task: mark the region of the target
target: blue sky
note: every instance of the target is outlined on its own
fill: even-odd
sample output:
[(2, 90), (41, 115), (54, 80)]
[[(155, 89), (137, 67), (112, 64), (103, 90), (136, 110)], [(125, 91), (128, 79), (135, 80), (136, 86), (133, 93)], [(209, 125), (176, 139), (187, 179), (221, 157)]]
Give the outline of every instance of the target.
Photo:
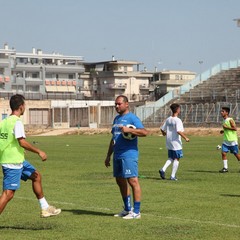
[(40, 0), (0, 0), (1, 17), (0, 26), (0, 48), (3, 48), (4, 43), (8, 43), (9, 47), (13, 47), (19, 52), (31, 52), (33, 47), (47, 53), (57, 52), (66, 55), (83, 56), (85, 61), (104, 61), (111, 60), (113, 54), (117, 60), (131, 60), (140, 62), (149, 70), (154, 70), (154, 66), (160, 70), (164, 69), (175, 70), (190, 70), (198, 73), (206, 70), (221, 62), (240, 59), (240, 29), (233, 19), (240, 18), (240, 0), (234, 0)]

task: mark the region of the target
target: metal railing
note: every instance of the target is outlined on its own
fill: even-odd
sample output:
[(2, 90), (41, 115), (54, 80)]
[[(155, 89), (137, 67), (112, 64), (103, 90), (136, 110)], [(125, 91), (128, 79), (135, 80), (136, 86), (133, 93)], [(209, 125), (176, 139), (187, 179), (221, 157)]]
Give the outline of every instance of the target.
[(209, 70), (206, 71), (198, 75), (197, 77), (190, 81), (179, 87), (177, 87), (173, 90), (169, 92), (157, 101), (143, 106), (136, 107), (134, 112), (142, 121), (154, 114), (154, 112), (164, 106), (172, 100), (177, 98), (181, 95), (189, 91), (199, 84), (207, 80), (212, 76), (216, 75), (222, 71), (236, 68), (240, 66), (240, 59), (238, 60), (226, 62), (219, 64), (216, 65)]

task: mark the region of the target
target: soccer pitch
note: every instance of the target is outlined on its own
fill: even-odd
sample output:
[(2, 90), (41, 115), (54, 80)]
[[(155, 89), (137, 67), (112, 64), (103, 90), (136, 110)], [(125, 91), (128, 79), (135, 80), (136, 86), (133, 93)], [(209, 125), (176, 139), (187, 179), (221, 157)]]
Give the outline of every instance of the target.
[[(38, 147), (48, 153), (48, 161), (42, 162), (35, 154), (27, 153), (26, 158), (42, 173), (44, 192), (49, 203), (62, 209), (62, 213), (58, 216), (44, 219), (40, 217), (40, 209), (37, 201), (31, 190), (31, 182), (21, 182), (21, 188), (16, 193), (14, 198), (8, 205), (0, 218), (0, 239), (69, 239), (92, 239), (101, 240), (112, 239), (116, 240), (129, 239), (195, 239), (232, 239), (239, 239), (240, 233), (240, 187), (239, 164), (233, 155), (229, 155), (229, 172), (224, 174), (218, 172), (222, 167), (220, 152), (215, 147), (222, 142), (222, 136), (217, 137), (205, 136), (200, 137), (192, 136), (189, 143), (183, 143), (184, 151), (184, 157), (181, 161), (177, 175), (179, 181), (161, 180), (158, 173), (159, 168), (163, 166), (167, 158), (167, 152), (165, 146), (165, 138), (160, 136), (149, 136), (145, 138), (139, 138), (139, 147), (140, 153), (139, 168), (140, 182), (142, 189), (141, 219), (126, 220), (112, 216), (122, 210), (122, 202), (118, 188), (112, 175), (112, 168), (105, 168), (104, 163), (111, 135), (105, 134), (103, 135), (74, 135), (47, 137), (28, 137), (28, 141), (36, 143)], [(171, 166), (166, 173), (166, 177), (170, 178)], [(0, 177), (2, 183), (2, 173)]]

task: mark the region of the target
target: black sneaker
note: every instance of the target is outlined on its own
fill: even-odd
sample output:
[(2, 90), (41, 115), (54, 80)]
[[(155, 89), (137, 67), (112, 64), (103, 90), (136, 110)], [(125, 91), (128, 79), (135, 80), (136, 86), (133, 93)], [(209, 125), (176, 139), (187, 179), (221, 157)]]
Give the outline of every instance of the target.
[(228, 171), (228, 169), (224, 168), (218, 171), (221, 173), (227, 173)]
[(159, 170), (160, 177), (163, 179), (165, 179), (165, 172), (163, 170)]

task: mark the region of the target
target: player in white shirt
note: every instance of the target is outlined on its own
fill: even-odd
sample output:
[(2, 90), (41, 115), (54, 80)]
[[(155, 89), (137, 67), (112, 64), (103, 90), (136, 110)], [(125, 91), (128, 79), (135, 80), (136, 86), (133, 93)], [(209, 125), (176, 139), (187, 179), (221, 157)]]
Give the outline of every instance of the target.
[(179, 163), (179, 159), (183, 157), (182, 144), (181, 137), (185, 139), (186, 142), (189, 142), (189, 138), (183, 133), (184, 129), (182, 121), (178, 116), (180, 113), (181, 109), (179, 104), (173, 103), (170, 107), (172, 111), (172, 116), (168, 117), (161, 128), (160, 129), (164, 137), (165, 135), (166, 137), (166, 146), (168, 150), (168, 158), (164, 166), (159, 171), (160, 177), (165, 180), (165, 173), (168, 167), (172, 164), (173, 164), (172, 169), (170, 180), (177, 180), (176, 175), (176, 173), (178, 169)]

